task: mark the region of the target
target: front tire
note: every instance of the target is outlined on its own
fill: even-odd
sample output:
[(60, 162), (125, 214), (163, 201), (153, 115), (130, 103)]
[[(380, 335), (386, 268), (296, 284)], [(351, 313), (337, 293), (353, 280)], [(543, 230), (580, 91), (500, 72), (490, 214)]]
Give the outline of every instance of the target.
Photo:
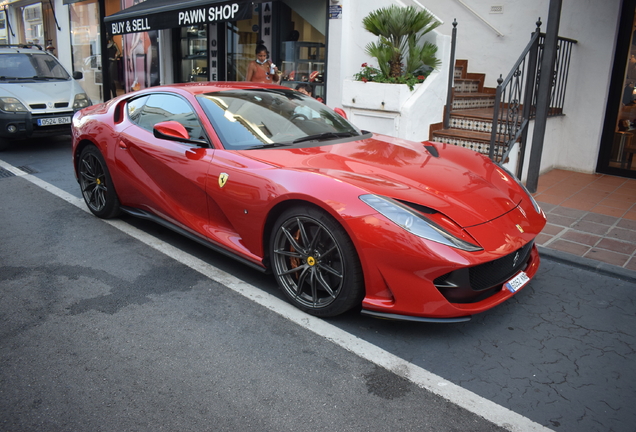
[(270, 243), (270, 255), (272, 270), (280, 287), (290, 302), (300, 309), (315, 316), (328, 317), (341, 314), (360, 304), (364, 295), (364, 286), (361, 266), (354, 245), (343, 228), (327, 213), (309, 206), (303, 206), (287, 210), (278, 219), (273, 230)]
[(85, 201), (89, 209), (95, 216), (106, 219), (112, 218), (118, 216), (121, 212), (119, 200), (115, 191), (111, 177), (104, 159), (100, 151), (94, 145), (89, 145), (83, 149), (80, 155), (78, 163), (78, 174), (80, 187)]

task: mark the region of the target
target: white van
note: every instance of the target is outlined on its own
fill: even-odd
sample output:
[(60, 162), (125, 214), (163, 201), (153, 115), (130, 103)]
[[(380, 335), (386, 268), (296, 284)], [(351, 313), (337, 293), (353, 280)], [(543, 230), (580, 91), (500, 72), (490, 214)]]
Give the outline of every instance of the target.
[(76, 80), (82, 79), (82, 72), (77, 72), (71, 76), (55, 57), (36, 45), (0, 45), (0, 151), (5, 149), (11, 141), (32, 137), (70, 134), (72, 117), (75, 112), (92, 104), (86, 93)]

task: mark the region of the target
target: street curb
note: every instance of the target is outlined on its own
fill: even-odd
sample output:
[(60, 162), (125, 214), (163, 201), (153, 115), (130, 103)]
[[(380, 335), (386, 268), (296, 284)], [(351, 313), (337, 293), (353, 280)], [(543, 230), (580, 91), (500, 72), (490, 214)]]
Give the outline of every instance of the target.
[(633, 283), (636, 283), (636, 271), (598, 261), (564, 252), (546, 248), (542, 246), (537, 246), (540, 254), (541, 258), (564, 264), (572, 265), (579, 268)]

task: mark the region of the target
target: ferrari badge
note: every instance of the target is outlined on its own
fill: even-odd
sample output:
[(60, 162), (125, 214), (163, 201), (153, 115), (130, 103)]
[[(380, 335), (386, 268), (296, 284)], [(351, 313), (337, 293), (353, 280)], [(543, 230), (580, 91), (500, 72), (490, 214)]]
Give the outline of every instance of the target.
[(226, 173), (222, 173), (219, 175), (218, 182), (219, 186), (222, 188), (224, 187), (229, 177), (230, 176)]
[(522, 227), (518, 224), (516, 224), (516, 228), (518, 229), (520, 233), (524, 233), (524, 231)]

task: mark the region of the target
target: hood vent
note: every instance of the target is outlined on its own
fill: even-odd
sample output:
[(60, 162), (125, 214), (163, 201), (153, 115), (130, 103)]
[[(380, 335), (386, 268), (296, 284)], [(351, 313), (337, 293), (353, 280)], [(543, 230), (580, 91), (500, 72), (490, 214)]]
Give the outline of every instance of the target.
[(43, 104), (29, 104), (30, 108), (35, 109), (46, 109), (46, 104), (42, 103)]
[(438, 158), (439, 156), (439, 154), (436, 148), (432, 145), (425, 145), (426, 150), (431, 154), (431, 156)]

